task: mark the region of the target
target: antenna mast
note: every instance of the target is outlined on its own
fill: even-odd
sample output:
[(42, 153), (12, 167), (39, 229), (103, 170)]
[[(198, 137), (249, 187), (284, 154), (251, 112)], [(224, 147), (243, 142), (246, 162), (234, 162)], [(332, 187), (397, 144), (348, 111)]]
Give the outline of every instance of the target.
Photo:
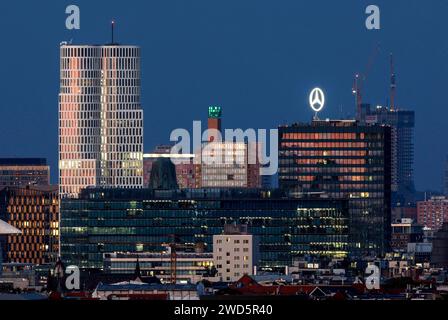
[(111, 32), (112, 44), (116, 43), (114, 41), (114, 30), (115, 22), (116, 21), (112, 20), (111, 25)]
[(390, 57), (390, 102), (390, 111), (395, 111), (395, 104), (396, 86), (396, 77), (394, 69), (394, 62), (393, 55), (391, 52)]

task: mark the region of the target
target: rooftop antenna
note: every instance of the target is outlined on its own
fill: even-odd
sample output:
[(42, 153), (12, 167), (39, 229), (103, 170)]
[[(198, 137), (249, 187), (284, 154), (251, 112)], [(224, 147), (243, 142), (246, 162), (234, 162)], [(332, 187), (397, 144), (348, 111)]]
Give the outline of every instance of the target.
[(111, 32), (112, 40), (112, 44), (114, 44), (114, 32), (115, 22), (116, 21), (112, 20), (111, 25)]
[(396, 78), (394, 64), (393, 54), (391, 52), (390, 57), (390, 111), (395, 111), (395, 104), (396, 86)]

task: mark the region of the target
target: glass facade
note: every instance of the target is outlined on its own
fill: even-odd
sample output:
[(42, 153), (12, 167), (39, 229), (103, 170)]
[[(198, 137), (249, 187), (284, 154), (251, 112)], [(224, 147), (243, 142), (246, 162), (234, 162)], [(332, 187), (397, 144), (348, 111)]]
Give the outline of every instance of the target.
[(310, 124), (298, 124), (279, 128), (279, 184), (281, 189), (287, 192), (292, 196), (299, 197), (304, 193), (324, 194), (329, 197), (339, 199), (349, 199), (351, 237), (350, 241), (352, 252), (356, 258), (381, 256), (387, 252), (390, 238), (390, 225), (391, 213), (390, 209), (391, 185), (391, 149), (390, 145), (391, 137), (391, 128), (384, 126), (362, 126), (353, 121), (315, 121)]
[(80, 199), (63, 199), (61, 203), (61, 254), (64, 262), (84, 267), (103, 267), (103, 254), (117, 252), (158, 252), (173, 241), (173, 236), (182, 244), (204, 244), (205, 252), (212, 252), (213, 235), (222, 234), (226, 224), (247, 224), (249, 233), (259, 237), (261, 266), (282, 266), (291, 265), (292, 256), (316, 256), (330, 258), (344, 258), (348, 253), (348, 202), (344, 200), (316, 199), (289, 199), (280, 191), (265, 191), (250, 189), (195, 189), (171, 191), (157, 191), (146, 189), (85, 189), (81, 194)]
[(241, 188), (248, 187), (248, 149), (247, 144), (243, 143), (225, 142), (213, 142), (203, 144), (202, 153), (202, 164), (201, 168), (202, 184), (202, 188), (217, 188), (221, 187), (226, 188), (232, 188), (230, 187)]
[(38, 264), (56, 263), (59, 250), (59, 199), (57, 186), (50, 186), (48, 187), (28, 187), (24, 188), (8, 187), (0, 191), (0, 218), (21, 231), (23, 233), (16, 235), (10, 235), (0, 239), (0, 245), (3, 247), (4, 261), (11, 263), (29, 263)]
[(392, 184), (392, 191), (393, 205), (406, 205), (414, 202), (414, 195), (415, 191), (414, 180), (414, 138), (415, 116), (414, 111), (400, 110), (391, 110), (385, 107), (380, 107), (372, 108), (367, 104), (363, 106), (363, 115), (361, 120), (369, 124), (389, 125), (391, 128), (391, 156), (392, 164), (391, 168)]
[(61, 197), (77, 197), (81, 189), (90, 186), (134, 188), (143, 187), (143, 112), (140, 99), (141, 90), (140, 69), (140, 48), (132, 46), (79, 46), (63, 44), (60, 49), (60, 83), (59, 106), (59, 172)]

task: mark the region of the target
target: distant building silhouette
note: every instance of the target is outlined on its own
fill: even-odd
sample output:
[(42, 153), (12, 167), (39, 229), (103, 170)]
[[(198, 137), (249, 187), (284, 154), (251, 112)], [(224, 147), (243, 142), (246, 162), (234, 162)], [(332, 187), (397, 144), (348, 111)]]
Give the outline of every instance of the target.
[(433, 241), (433, 250), (432, 254), (431, 263), (438, 267), (448, 267), (448, 223), (445, 223), (442, 228), (437, 232)]
[(176, 170), (175, 166), (171, 160), (166, 158), (159, 158), (154, 162), (152, 167), (149, 186), (151, 189), (168, 190), (178, 189), (178, 186), (176, 174)]

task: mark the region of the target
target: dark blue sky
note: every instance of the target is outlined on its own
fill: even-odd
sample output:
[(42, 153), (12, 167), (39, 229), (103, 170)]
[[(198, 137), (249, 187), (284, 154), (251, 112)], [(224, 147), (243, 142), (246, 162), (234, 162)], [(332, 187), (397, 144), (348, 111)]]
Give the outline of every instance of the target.
[[(391, 51), (395, 54), (398, 89), (397, 102), (401, 107), (416, 110), (416, 184), (419, 189), (440, 189), (443, 161), (448, 149), (447, 133), (448, 101), (446, 96), (448, 81), (448, 1), (444, 0), (275, 0), (141, 0), (113, 1), (109, 0), (69, 1), (18, 1), (0, 1), (0, 71), (0, 156), (39, 156), (48, 158), (53, 170), (53, 181), (57, 176), (57, 132), (59, 44), (63, 40), (79, 44), (97, 44), (110, 42), (110, 20), (117, 19), (116, 39), (121, 43), (141, 45), (143, 52), (143, 105), (145, 113), (145, 150), (150, 151), (155, 145), (168, 142), (171, 131), (176, 128), (191, 128), (193, 120), (205, 120), (207, 107), (212, 104), (223, 105), (225, 126), (231, 128), (274, 128), (281, 123), (309, 120), (312, 115), (307, 105), (309, 90), (316, 86), (324, 87), (328, 104), (321, 117), (339, 117), (354, 114), (354, 99), (351, 93), (354, 72), (364, 70), (377, 43), (381, 43), (381, 52), (374, 64), (365, 88), (365, 100), (375, 104), (386, 104), (388, 97), (389, 65), (388, 56)], [(369, 31), (364, 27), (365, 9), (368, 4), (380, 5), (381, 11), (381, 31)], [(65, 6), (76, 3), (81, 8), (81, 31), (65, 30)]]

